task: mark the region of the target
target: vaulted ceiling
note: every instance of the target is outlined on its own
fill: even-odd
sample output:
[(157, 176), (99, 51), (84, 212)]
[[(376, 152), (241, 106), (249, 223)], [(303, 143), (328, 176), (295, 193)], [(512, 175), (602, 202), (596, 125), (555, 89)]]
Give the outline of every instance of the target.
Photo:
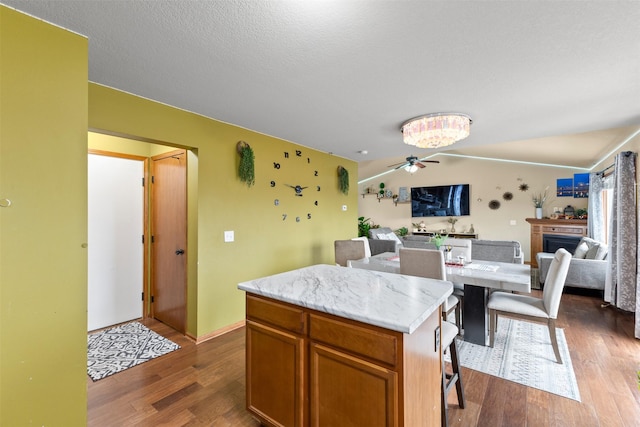
[(360, 162), (382, 159), (389, 165), (413, 154), (423, 158), (436, 152), (403, 145), (399, 126), (408, 118), (433, 112), (460, 111), (474, 118), (470, 137), (443, 151), (453, 153), (589, 167), (640, 129), (640, 1), (366, 1), (362, 0), (292, 1), (235, 0), (195, 1), (138, 0), (134, 1), (0, 0), (4, 4), (89, 37), (89, 80), (104, 85)]

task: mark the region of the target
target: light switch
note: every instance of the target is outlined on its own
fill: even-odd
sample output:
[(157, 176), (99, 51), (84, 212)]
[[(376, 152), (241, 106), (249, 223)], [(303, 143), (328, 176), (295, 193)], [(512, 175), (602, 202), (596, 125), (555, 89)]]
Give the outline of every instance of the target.
[(232, 230), (230, 231), (225, 231), (224, 234), (224, 242), (233, 242), (234, 240), (234, 231)]
[(510, 220), (510, 225), (514, 226), (517, 225), (516, 220)]

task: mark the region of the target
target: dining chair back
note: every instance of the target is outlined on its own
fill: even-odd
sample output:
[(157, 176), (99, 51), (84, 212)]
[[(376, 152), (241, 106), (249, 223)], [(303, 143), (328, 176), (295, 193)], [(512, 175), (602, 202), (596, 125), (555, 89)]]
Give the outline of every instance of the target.
[(338, 265), (346, 267), (348, 260), (356, 260), (365, 258), (365, 243), (361, 240), (334, 240), (335, 262)]
[(561, 248), (556, 251), (545, 280), (548, 284), (543, 291), (542, 298), (527, 295), (502, 292), (494, 292), (490, 295), (487, 305), (490, 321), (490, 346), (494, 347), (495, 335), (497, 328), (499, 315), (506, 315), (510, 317), (515, 317), (530, 321), (543, 322), (547, 324), (551, 342), (557, 362), (562, 365), (562, 361), (557, 341), (555, 322), (557, 318), (563, 290), (572, 256), (567, 250)]
[[(401, 248), (399, 251), (400, 267), (400, 274), (436, 279), (441, 280), (446, 280), (446, 270), (443, 252), (439, 250), (411, 248)], [(452, 294), (447, 299), (443, 305), (443, 318), (446, 320), (451, 312), (455, 311), (455, 323), (457, 328), (461, 330), (461, 319), (462, 317), (460, 301), (458, 297)]]

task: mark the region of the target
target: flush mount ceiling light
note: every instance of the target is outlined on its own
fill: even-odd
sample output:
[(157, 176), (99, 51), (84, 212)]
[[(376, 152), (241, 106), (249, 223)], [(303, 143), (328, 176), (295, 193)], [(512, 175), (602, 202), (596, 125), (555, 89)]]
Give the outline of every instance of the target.
[(413, 118), (402, 124), (401, 128), (404, 143), (421, 148), (437, 148), (450, 145), (469, 136), (470, 128), (472, 120), (469, 116), (461, 113), (434, 113)]

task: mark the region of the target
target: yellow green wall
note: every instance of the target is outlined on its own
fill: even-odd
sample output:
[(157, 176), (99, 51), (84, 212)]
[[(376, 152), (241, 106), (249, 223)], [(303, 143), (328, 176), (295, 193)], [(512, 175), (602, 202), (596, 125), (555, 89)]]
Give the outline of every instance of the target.
[(0, 208), (0, 426), (86, 426), (87, 264), (87, 202), (87, 39), (0, 5), (0, 198), (11, 199), (12, 206)]
[[(356, 163), (281, 140), (164, 105), (95, 84), (89, 84), (89, 126), (98, 131), (102, 130), (162, 144), (191, 149), (190, 166), (197, 159), (197, 177), (190, 176), (189, 223), (188, 334), (201, 337), (242, 320), (244, 316), (244, 294), (236, 289), (238, 282), (308, 265), (334, 262), (333, 243), (334, 239), (354, 237), (357, 233)], [(256, 184), (250, 188), (237, 179), (238, 156), (235, 145), (241, 140), (246, 141), (254, 149), (256, 160)], [(352, 190), (348, 196), (339, 193), (337, 185), (337, 165), (344, 165), (350, 172)], [(284, 184), (310, 186), (301, 197), (295, 197), (292, 189)], [(234, 230), (235, 242), (224, 243), (224, 230)], [(295, 156), (295, 149), (302, 150), (302, 159)], [(281, 170), (274, 169), (273, 162), (281, 162)], [(278, 182), (274, 188), (269, 185), (272, 179)], [(290, 159), (284, 159), (284, 151), (290, 153)], [(295, 222), (295, 216), (301, 216), (301, 222)], [(318, 177), (311, 176), (316, 169), (319, 173)], [(312, 214), (311, 221), (306, 218), (307, 212)], [(316, 185), (320, 185), (321, 191), (316, 193)], [(277, 198), (280, 202), (279, 207), (273, 202)], [(283, 222), (282, 213), (289, 215)], [(342, 205), (347, 205), (347, 211), (342, 211)], [(315, 206), (316, 195), (319, 205)]]

